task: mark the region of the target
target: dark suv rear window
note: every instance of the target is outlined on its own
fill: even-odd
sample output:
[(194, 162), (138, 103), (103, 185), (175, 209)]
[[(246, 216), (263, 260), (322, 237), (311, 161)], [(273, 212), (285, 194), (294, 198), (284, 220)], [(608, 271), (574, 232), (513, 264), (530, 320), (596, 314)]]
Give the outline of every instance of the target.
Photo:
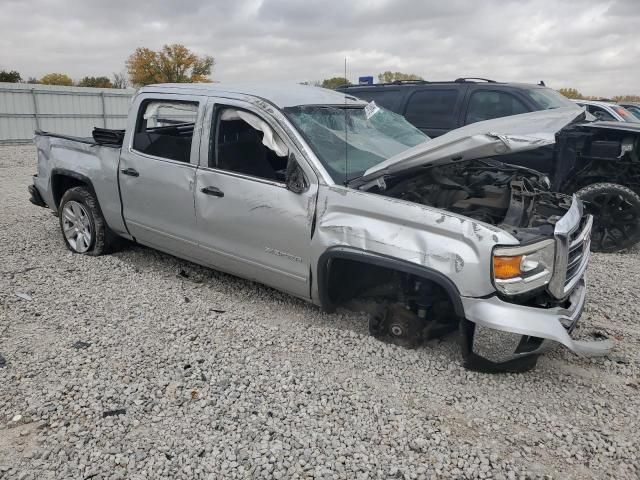
[[(352, 94), (361, 99), (368, 101), (374, 101), (377, 105), (392, 111), (397, 112), (399, 105), (399, 101), (402, 94), (399, 90), (385, 90), (378, 88), (374, 89), (358, 91)], [(347, 93), (351, 93), (348, 90)]]
[(522, 101), (510, 93), (499, 91), (480, 90), (473, 93), (468, 106), (466, 118), (466, 124), (474, 123), (480, 121), (514, 115), (528, 112), (529, 110)]
[(430, 89), (415, 92), (411, 95), (405, 112), (405, 116), (408, 121), (420, 128), (452, 128), (456, 126), (455, 117), (456, 119), (456, 104), (458, 100), (459, 94), (458, 90), (452, 89)]

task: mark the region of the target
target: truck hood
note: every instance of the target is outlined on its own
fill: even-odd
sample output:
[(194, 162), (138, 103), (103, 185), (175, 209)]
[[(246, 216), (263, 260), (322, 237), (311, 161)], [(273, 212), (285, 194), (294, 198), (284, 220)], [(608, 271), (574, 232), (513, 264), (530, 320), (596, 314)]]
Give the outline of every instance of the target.
[(584, 110), (571, 107), (533, 112), (479, 122), (465, 126), (406, 150), (365, 171), (364, 175), (351, 182), (352, 186), (361, 186), (386, 175), (391, 175), (429, 165), (433, 166), (507, 154), (530, 150), (555, 143), (555, 134), (568, 124), (586, 119)]

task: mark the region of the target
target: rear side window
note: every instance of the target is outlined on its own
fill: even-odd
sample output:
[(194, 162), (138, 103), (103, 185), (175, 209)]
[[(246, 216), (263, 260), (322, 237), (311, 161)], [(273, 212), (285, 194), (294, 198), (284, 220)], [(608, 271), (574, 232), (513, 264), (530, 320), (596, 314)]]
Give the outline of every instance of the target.
[(355, 96), (366, 101), (374, 101), (377, 105), (392, 111), (397, 112), (399, 105), (399, 100), (402, 93), (398, 90), (384, 90), (378, 89), (376, 90), (372, 89), (355, 93)]
[(524, 113), (530, 111), (523, 102), (509, 92), (480, 90), (473, 93), (470, 99), (466, 117), (465, 124)]
[(147, 100), (141, 106), (133, 142), (133, 148), (141, 153), (167, 159), (190, 163), (190, 154), (195, 122), (197, 117), (198, 107), (198, 102), (182, 102), (178, 101), (170, 102), (158, 100)]
[(455, 109), (459, 95), (459, 91), (454, 89), (439, 89), (437, 90), (423, 90), (413, 93), (410, 97), (405, 113), (405, 118), (414, 125), (420, 128), (448, 128), (455, 127), (456, 110)]
[(597, 119), (605, 121), (616, 121), (615, 117), (603, 108), (598, 106), (592, 105), (587, 105), (588, 111), (594, 115)]

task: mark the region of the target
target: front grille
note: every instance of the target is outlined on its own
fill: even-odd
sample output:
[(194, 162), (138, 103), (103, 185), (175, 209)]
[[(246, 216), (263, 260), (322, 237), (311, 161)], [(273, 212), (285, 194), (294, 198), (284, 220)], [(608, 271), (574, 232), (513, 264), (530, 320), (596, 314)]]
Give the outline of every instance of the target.
[(567, 286), (573, 287), (576, 281), (583, 273), (589, 258), (590, 248), (590, 238), (592, 223), (592, 216), (586, 215), (580, 225), (581, 228), (573, 234), (569, 236), (569, 243), (566, 274), (565, 285), (565, 291)]
[(549, 285), (549, 291), (555, 297), (560, 299), (569, 295), (583, 275), (588, 263), (590, 249), (590, 237), (593, 220), (591, 215), (583, 215), (582, 203), (574, 196), (570, 210), (556, 223), (554, 234), (556, 241), (556, 251), (554, 273)]

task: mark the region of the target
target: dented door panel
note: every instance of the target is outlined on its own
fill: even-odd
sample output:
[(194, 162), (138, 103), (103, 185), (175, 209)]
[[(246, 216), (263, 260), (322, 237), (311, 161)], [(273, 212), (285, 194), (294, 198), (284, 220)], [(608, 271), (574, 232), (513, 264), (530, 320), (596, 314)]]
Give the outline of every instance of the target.
[[(209, 264), (221, 269), (277, 288), (305, 298), (309, 298), (309, 280), (311, 220), (315, 201), (316, 187), (312, 185), (305, 193), (297, 194), (286, 189), (284, 185), (245, 177), (228, 172), (205, 168), (199, 168), (197, 174), (195, 203), (198, 226), (198, 241), (203, 257)], [(201, 190), (209, 187), (217, 188), (223, 196), (208, 195)]]

